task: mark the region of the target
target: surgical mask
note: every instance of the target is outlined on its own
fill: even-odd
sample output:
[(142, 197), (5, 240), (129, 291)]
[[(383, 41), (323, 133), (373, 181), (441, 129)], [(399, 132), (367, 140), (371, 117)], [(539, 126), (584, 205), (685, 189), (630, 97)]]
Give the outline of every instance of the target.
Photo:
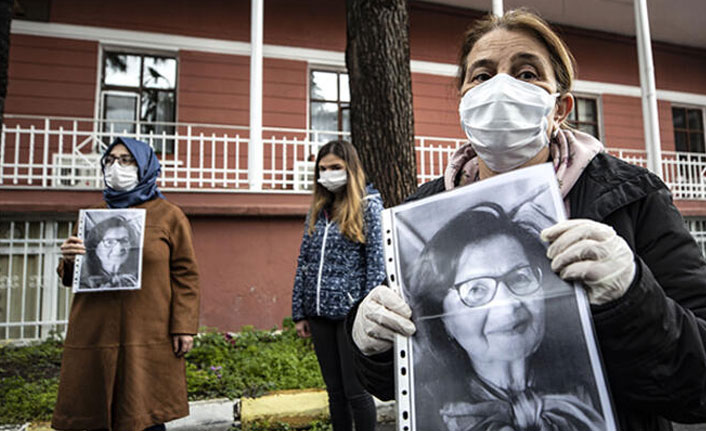
[(547, 117), (555, 106), (558, 93), (550, 94), (541, 87), (516, 79), (506, 74), (498, 74), (489, 80), (471, 89), (463, 96), (459, 106), (461, 124), (474, 150), (490, 169), (496, 172), (507, 172), (527, 162), (550, 142), (547, 134), (548, 124)]
[(338, 170), (330, 170), (324, 171), (319, 173), (318, 183), (324, 187), (331, 192), (337, 192), (347, 184), (347, 173), (345, 169), (340, 169)]
[(134, 188), (139, 183), (138, 174), (138, 167), (135, 165), (127, 166), (123, 166), (116, 161), (109, 166), (106, 166), (104, 170), (104, 176), (106, 185), (116, 191), (128, 191)]

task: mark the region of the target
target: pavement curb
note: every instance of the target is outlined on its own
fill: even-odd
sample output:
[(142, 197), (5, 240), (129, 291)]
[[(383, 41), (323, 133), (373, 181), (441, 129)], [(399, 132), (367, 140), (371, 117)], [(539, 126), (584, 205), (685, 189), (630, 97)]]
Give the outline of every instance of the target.
[[(250, 421), (258, 419), (290, 423), (305, 423), (328, 416), (328, 402), (326, 390), (310, 390), (284, 391), (275, 392), (259, 398), (238, 399), (232, 400), (224, 398), (189, 402), (189, 416), (165, 423), (169, 431), (227, 431), (235, 424), (239, 423), (244, 416)], [(381, 401), (374, 397), (376, 406), (378, 423), (395, 423), (395, 401)], [(19, 425), (0, 425), (0, 431), (53, 431), (48, 423), (27, 423)], [(282, 395), (286, 395), (287, 403), (282, 402)], [(258, 403), (257, 410), (252, 409)]]
[(202, 430), (215, 431), (224, 431), (229, 429), (234, 422), (234, 406), (238, 400), (232, 400), (225, 398), (196, 401), (189, 402), (189, 416), (171, 421), (165, 424), (168, 430), (181, 431), (198, 431)]
[[(236, 419), (245, 424), (260, 420), (271, 422), (281, 422), (296, 426), (310, 423), (315, 420), (328, 417), (328, 399), (326, 391), (322, 389), (308, 389), (310, 390), (277, 391), (258, 398), (244, 398), (240, 400), (240, 406), (234, 409), (241, 414)], [(376, 407), (378, 423), (394, 423), (396, 416), (395, 401), (382, 402), (373, 396)]]

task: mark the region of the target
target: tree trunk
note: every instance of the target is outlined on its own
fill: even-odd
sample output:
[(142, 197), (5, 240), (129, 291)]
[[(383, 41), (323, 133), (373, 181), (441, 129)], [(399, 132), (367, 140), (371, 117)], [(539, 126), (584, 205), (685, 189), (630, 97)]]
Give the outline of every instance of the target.
[(4, 112), (8, 81), (9, 48), (10, 40), (10, 26), (14, 1), (12, 0), (0, 0), (0, 127), (3, 123), (3, 116)]
[(409, 39), (409, 20), (406, 0), (346, 0), (347, 10), (347, 37), (346, 62), (348, 70), (351, 100), (350, 114), (352, 142), (358, 151), (368, 179), (380, 190), (386, 207), (397, 205), (416, 189), (416, 165), (414, 147), (414, 124), (412, 102)]

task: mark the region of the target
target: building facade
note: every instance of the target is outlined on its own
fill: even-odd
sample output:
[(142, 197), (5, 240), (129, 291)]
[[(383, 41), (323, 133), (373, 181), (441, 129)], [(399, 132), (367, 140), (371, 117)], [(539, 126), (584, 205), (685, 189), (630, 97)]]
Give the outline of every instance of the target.
[[(346, 41), (345, 3), (326, 0), (265, 0), (262, 96), (262, 187), (253, 189), (249, 180), (250, 104), (250, 2), (245, 0), (159, 1), (19, 0), (11, 29), (9, 83), (0, 147), (0, 339), (28, 339), (44, 337), (53, 329), (64, 330), (71, 296), (55, 275), (60, 245), (72, 229), (78, 210), (101, 201), (100, 152), (117, 134), (145, 140), (155, 148), (163, 167), (159, 185), (168, 199), (182, 207), (192, 224), (202, 283), (201, 325), (234, 331), (246, 324), (269, 329), (290, 314), (291, 292), (304, 218), (309, 205), (313, 158), (319, 145), (336, 136), (346, 136), (349, 129), (349, 97), (344, 56)], [(457, 114), (458, 95), (455, 84), (457, 50), (464, 30), (486, 12), (410, 0), (410, 43), (418, 175), (420, 183), (440, 175), (450, 152), (464, 141)], [(703, 244), (706, 218), (704, 115), (706, 107), (706, 48), (653, 41), (664, 179), (697, 240)], [(559, 25), (559, 30), (579, 64), (574, 125), (601, 139), (612, 154), (644, 166), (646, 161), (635, 37)]]

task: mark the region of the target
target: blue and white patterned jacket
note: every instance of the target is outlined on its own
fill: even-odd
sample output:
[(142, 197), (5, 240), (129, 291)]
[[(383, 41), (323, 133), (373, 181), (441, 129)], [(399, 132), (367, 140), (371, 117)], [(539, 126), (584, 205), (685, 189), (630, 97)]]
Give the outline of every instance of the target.
[(309, 213), (307, 219), (299, 256), (292, 297), (292, 315), (294, 322), (310, 317), (323, 317), (335, 320), (343, 319), (353, 304), (385, 279), (385, 275), (381, 221), (382, 201), (379, 193), (369, 184), (364, 202), (364, 228), (366, 244), (351, 241), (340, 232), (337, 223), (327, 219), (323, 211), (318, 214), (313, 235), (308, 234)]

